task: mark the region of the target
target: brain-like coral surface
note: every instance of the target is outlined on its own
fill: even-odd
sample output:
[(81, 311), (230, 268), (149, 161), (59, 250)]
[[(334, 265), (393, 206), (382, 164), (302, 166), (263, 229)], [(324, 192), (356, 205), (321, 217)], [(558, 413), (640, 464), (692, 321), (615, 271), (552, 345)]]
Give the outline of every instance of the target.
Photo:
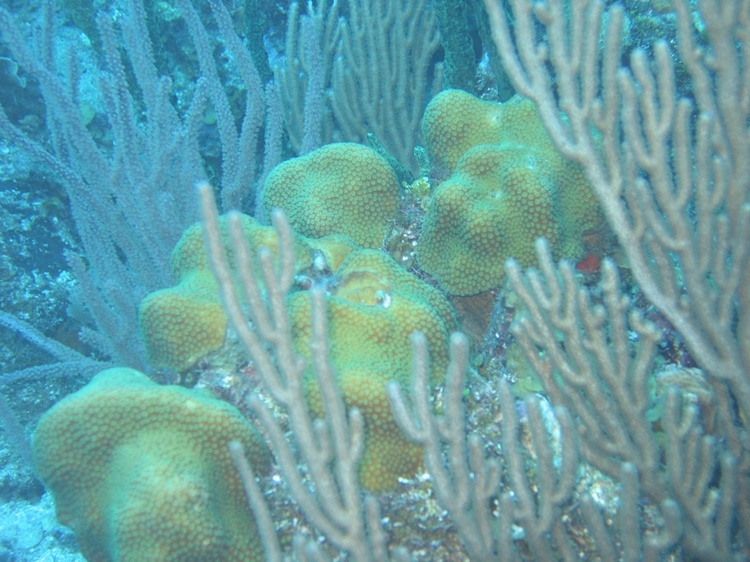
[[(448, 359), (447, 338), (456, 327), (453, 312), (447, 300), (435, 289), (399, 267), (390, 257), (380, 251), (362, 250), (351, 254), (336, 273), (336, 283), (327, 298), (327, 311), (332, 359), (343, 398), (347, 406), (360, 408), (364, 416), (366, 427), (365, 449), (359, 470), (361, 486), (370, 491), (386, 490), (396, 485), (398, 477), (410, 477), (421, 467), (422, 448), (406, 441), (392, 417), (385, 389), (388, 380), (396, 380), (408, 393), (411, 367), (410, 335), (416, 330), (425, 333), (429, 342), (435, 381), (443, 375)], [(289, 308), (298, 351), (309, 358), (311, 333), (309, 297), (305, 292), (298, 292), (289, 296)], [(322, 416), (320, 395), (314, 374), (308, 372), (307, 383), (308, 395), (313, 412)]]
[(555, 148), (530, 101), (517, 96), (503, 104), (482, 101), (463, 91), (448, 90), (437, 95), (425, 112), (423, 127), (432, 161), (451, 175), (436, 188), (426, 215), (417, 250), (417, 259), (421, 268), (433, 276), (447, 292), (457, 295), (471, 295), (497, 287), (504, 277), (504, 262), (512, 256), (523, 265), (535, 264), (534, 242), (540, 236), (548, 239), (556, 257), (583, 258), (583, 234), (601, 224), (601, 213), (581, 167), (563, 157)]
[[(139, 306), (139, 320), (142, 338), (145, 343), (151, 365), (155, 368), (178, 372), (188, 369), (201, 358), (224, 345), (228, 322), (222, 307), (218, 287), (211, 271), (203, 243), (201, 224), (197, 222), (186, 230), (172, 253), (171, 268), (177, 285), (148, 294)], [(330, 267), (335, 269), (356, 245), (345, 236), (331, 236), (318, 240), (307, 240), (299, 236), (294, 239), (297, 271), (302, 271), (321, 261)], [(277, 234), (272, 227), (260, 225), (250, 216), (239, 215), (244, 236), (251, 248), (266, 247), (275, 253), (278, 246)], [(234, 268), (234, 258), (228, 238), (226, 217), (220, 217), (220, 227), (230, 265)]]
[(83, 389), (59, 402), (41, 418), (33, 439), (34, 459), (38, 475), (54, 495), (58, 519), (75, 531), (82, 553), (90, 561), (263, 561), (263, 551), (244, 492), (227, 447), (233, 439), (243, 444), (254, 468), (261, 473), (268, 472), (269, 456), (258, 434), (234, 407), (197, 391), (157, 385), (141, 373), (122, 367), (101, 372)]
[(286, 212), (295, 231), (304, 236), (315, 238), (331, 234), (344, 234), (350, 236), (360, 247), (379, 248), (390, 229), (392, 220), (400, 202), (400, 193), (396, 177), (390, 165), (372, 149), (353, 143), (334, 143), (322, 147), (303, 156), (291, 159), (280, 164), (268, 175), (264, 187), (263, 204), (267, 214), (274, 208), (281, 208)]

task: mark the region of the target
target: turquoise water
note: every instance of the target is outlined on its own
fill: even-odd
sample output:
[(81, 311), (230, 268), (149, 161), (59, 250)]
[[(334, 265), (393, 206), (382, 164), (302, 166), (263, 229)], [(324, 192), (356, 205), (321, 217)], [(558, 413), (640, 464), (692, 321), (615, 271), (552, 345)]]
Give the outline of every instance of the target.
[[(534, 494), (544, 487), (539, 450), (529, 453), (534, 406), (520, 397), (532, 395), (541, 399), (541, 433), (555, 474), (574, 474), (552, 511), (568, 547), (548, 528), (541, 535), (551, 557), (563, 559), (566, 547), (584, 560), (607, 555), (581, 505), (589, 499), (611, 524), (627, 493), (636, 498), (635, 533), (669, 533), (659, 501), (680, 498), (684, 529), (661, 554), (676, 560), (701, 554), (686, 536), (700, 526), (666, 470), (664, 411), (668, 387), (679, 386), (696, 412), (695, 431), (712, 435), (699, 491), (719, 497), (710, 523), (704, 560), (719, 553), (747, 556), (746, 520), (728, 515), (746, 506), (746, 447), (741, 444), (747, 420), (740, 391), (748, 371), (725, 384), (694, 352), (698, 347), (648, 291), (618, 227), (592, 194), (590, 172), (560, 157), (538, 119), (513, 123), (514, 88), (497, 55), (485, 9), (476, 2), (323, 0), (304, 5), (258, 0), (225, 3), (221, 0), (6, 2), (0, 13), (0, 389), (0, 562), (97, 559), (179, 559), (180, 524), (195, 532), (203, 520), (149, 514), (162, 487), (147, 492), (106, 464), (119, 454), (170, 466), (173, 461), (135, 444), (151, 438), (136, 432), (119, 444), (99, 426), (70, 440), (73, 462), (39, 476), (40, 445), (31, 439), (41, 417), (64, 398), (81, 390), (96, 373), (112, 367), (136, 368), (161, 385), (179, 385), (210, 393), (260, 429), (276, 459), (267, 476), (259, 479), (282, 550), (289, 553), (295, 533), (318, 542), (329, 557), (375, 558), (373, 543), (345, 546), (289, 487), (270, 428), (260, 422), (251, 395), (273, 404), (273, 389), (258, 357), (249, 358), (227, 318), (199, 239), (187, 257), (172, 251), (187, 229), (202, 218), (195, 184), (208, 182), (221, 213), (236, 209), (267, 227), (271, 219), (264, 191), (291, 161), (312, 164), (277, 195), (297, 235), (290, 291), (323, 290), (330, 313), (332, 361), (345, 404), (362, 408), (369, 438), (384, 417), (390, 420), (384, 380), (397, 379), (407, 394), (411, 362), (408, 342), (387, 339), (404, 328), (439, 332), (430, 342), (434, 365), (448, 365), (448, 335), (457, 328), (469, 335), (468, 380), (453, 401), (464, 400), (466, 412), (453, 421), (478, 437), (487, 458), (505, 459), (517, 436), (521, 469), (503, 469), (499, 487), (475, 506), (525, 560), (540, 559), (540, 546), (528, 537), (535, 522), (500, 519), (508, 489), (520, 490), (516, 475), (527, 474)], [(632, 320), (624, 335), (608, 327), (602, 345), (634, 358), (653, 349), (651, 369), (628, 390), (639, 421), (631, 423), (612, 383), (597, 379), (638, 448), (654, 449), (654, 480), (628, 487), (629, 453), (612, 447), (598, 465), (586, 445), (572, 445), (553, 407), (566, 405), (579, 424), (587, 409), (572, 407), (549, 386), (571, 390), (570, 378), (535, 374), (553, 349), (533, 341), (538, 363), (530, 366), (513, 325), (533, 306), (509, 286), (504, 259), (535, 267), (534, 238), (549, 237), (554, 258), (571, 262), (570, 277), (606, 306), (606, 266), (618, 273), (617, 286), (662, 337), (650, 347), (648, 333)], [(418, 560), (470, 560), (469, 529), (430, 483), (439, 478), (406, 462), (408, 470), (388, 477), (398, 485), (376, 490), (387, 548), (404, 547)], [(666, 2), (623, 1), (622, 66), (635, 51), (653, 59), (657, 39), (676, 50), (679, 18)], [(336, 268), (359, 247), (353, 241), (319, 242), (326, 235), (358, 237), (361, 227), (376, 231), (369, 248), (388, 255), (410, 279), (405, 290), (374, 265), (344, 276)], [(711, 223), (716, 255), (724, 248), (714, 217), (726, 217), (737, 238), (748, 193), (721, 196), (704, 222), (695, 186), (679, 211), (693, 228)], [(216, 440), (194, 458), (210, 467), (195, 502), (174, 510), (198, 513), (227, 481), (214, 472), (216, 458), (230, 459), (219, 431)], [(306, 445), (294, 413), (305, 401), (285, 403), (278, 398), (269, 411), (296, 455), (285, 464), (304, 465)], [(689, 162), (681, 169), (672, 128), (666, 142), (667, 184), (704, 170), (697, 147), (689, 143)], [(377, 174), (343, 150), (338, 160), (318, 159), (316, 149), (334, 143), (364, 144), (386, 171)], [(731, 313), (717, 320), (738, 350), (745, 346), (740, 282), (727, 300)], [(72, 508), (52, 482), (77, 481), (103, 471), (106, 483)], [(674, 94), (701, 104), (696, 71), (673, 54)], [(185, 298), (152, 324), (144, 319), (143, 299), (169, 287)], [(422, 118), (431, 99), (447, 89), (466, 91), (472, 101), (442, 109), (434, 123)], [(695, 5), (684, 1), (683, 23), (699, 47), (715, 47)], [(677, 291), (692, 297), (688, 266), (671, 246)], [(287, 343), (307, 356), (308, 321), (295, 317)], [(430, 403), (443, 413), (450, 403), (441, 372), (433, 375)], [(318, 491), (313, 497), (335, 511), (315, 474), (302, 469), (299, 487)], [(630, 160), (624, 175), (655, 183), (660, 171)], [(356, 381), (347, 387), (348, 370), (383, 374), (377, 391)], [(571, 351), (570, 333), (552, 321), (547, 344)], [(157, 529), (126, 516), (130, 492), (144, 504), (136, 514), (165, 524)], [(284, 353), (267, 340), (262, 344), (286, 381)], [(395, 428), (390, 458), (414, 455)], [(101, 440), (101, 454), (80, 459), (75, 446)], [(721, 263), (705, 274), (710, 288), (724, 289)], [(730, 239), (726, 270), (748, 258)], [(309, 405), (331, 430), (341, 425), (324, 406)], [(215, 536), (232, 544), (231, 524), (220, 517)], [(741, 464), (739, 475), (715, 460), (725, 453)], [(515, 416), (524, 429), (510, 438), (502, 423)], [(732, 26), (741, 56), (747, 21)], [(442, 235), (425, 257), (423, 231)], [(564, 83), (552, 82), (551, 100), (564, 96)], [(194, 559), (222, 560), (220, 547)], [(370, 314), (393, 314), (370, 329)], [(727, 158), (724, 145), (711, 145), (712, 156)], [(693, 113), (686, 121), (692, 134), (701, 126)], [(534, 37), (546, 42), (546, 29), (537, 22)], [(497, 379), (512, 385), (513, 396), (494, 385)], [(615, 533), (617, 557), (628, 539)], [(740, 487), (736, 504), (727, 496), (732, 484)], [(596, 54), (605, 50), (604, 37), (594, 37)], [(651, 220), (667, 214), (661, 199)], [(268, 228), (259, 244), (276, 244)], [(586, 204), (567, 194), (581, 188)], [(360, 511), (341, 517), (344, 522), (363, 517)], [(594, 152), (607, 144), (597, 132)], [(343, 468), (356, 480), (356, 463)], [(150, 415), (134, 406), (135, 418)], [(348, 490), (338, 474), (338, 492)], [(625, 122), (615, 136), (627, 137)], [(710, 171), (709, 185), (722, 177)], [(55, 510), (72, 528), (59, 524)]]

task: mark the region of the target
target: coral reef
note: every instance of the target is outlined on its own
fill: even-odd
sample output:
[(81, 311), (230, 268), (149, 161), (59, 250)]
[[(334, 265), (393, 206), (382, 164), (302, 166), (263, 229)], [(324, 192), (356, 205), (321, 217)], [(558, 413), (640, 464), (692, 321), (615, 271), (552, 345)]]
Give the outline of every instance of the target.
[[(443, 372), (447, 363), (446, 337), (457, 328), (452, 307), (438, 291), (404, 270), (386, 254), (375, 250), (361, 250), (345, 235), (330, 235), (316, 240), (294, 235), (296, 289), (307, 289), (320, 282), (330, 290), (328, 296), (331, 351), (346, 406), (360, 408), (366, 419), (367, 437), (360, 475), (363, 487), (369, 490), (384, 490), (392, 487), (400, 476), (412, 476), (421, 465), (422, 451), (404, 439), (391, 417), (385, 391), (385, 383), (392, 378), (406, 385), (410, 368), (409, 336), (415, 329), (425, 332), (433, 349), (436, 374)], [(184, 371), (211, 352), (224, 346), (228, 321), (222, 307), (217, 285), (208, 264), (199, 223), (188, 228), (172, 254), (172, 271), (179, 284), (147, 295), (140, 307), (142, 334), (153, 364), (169, 370)], [(297, 290), (290, 295), (289, 304), (296, 344), (300, 355), (310, 358), (310, 300), (306, 290)], [(266, 246), (275, 254), (278, 250), (278, 237), (273, 228), (259, 225), (252, 217), (238, 215), (243, 235), (251, 247)], [(231, 269), (236, 269), (236, 258), (228, 239), (227, 220), (226, 215), (218, 220)], [(322, 407), (314, 377), (308, 376), (308, 398), (313, 411), (321, 416)]]
[(103, 371), (85, 388), (61, 401), (43, 416), (34, 435), (34, 457), (39, 476), (54, 494), (58, 520), (74, 529), (82, 552), (89, 560), (199, 560), (236, 561), (263, 560), (263, 552), (252, 515), (228, 450), (229, 441), (240, 441), (248, 453), (255, 470), (261, 474), (268, 470), (269, 457), (260, 436), (235, 408), (197, 391), (157, 385), (140, 372), (125, 367)]
[(524, 266), (535, 264), (534, 241), (543, 236), (551, 242), (556, 257), (582, 258), (584, 254), (583, 234), (599, 226), (601, 217), (597, 204), (580, 167), (565, 158), (556, 150), (542, 124), (531, 101), (517, 96), (503, 104), (485, 102), (460, 90), (447, 90), (435, 97), (425, 112), (423, 127), (431, 158), (437, 168), (451, 173), (450, 177), (436, 188), (427, 212), (417, 251), (417, 259), (422, 269), (436, 278), (442, 288), (454, 295), (470, 295), (497, 287), (504, 277), (503, 264), (511, 256)]
[[(5, 236), (0, 246), (0, 384), (0, 522), (0, 560), (79, 559), (79, 549), (88, 560), (495, 560), (750, 560), (750, 361), (748, 317), (750, 146), (748, 84), (748, 0), (515, 1), (323, 0), (307, 3), (77, 0), (7, 1), (0, 12), (0, 220)], [(186, 229), (196, 218), (192, 185), (198, 178), (205, 222)], [(175, 375), (181, 384), (202, 386), (203, 392), (155, 385)], [(220, 209), (242, 208), (275, 231), (240, 213), (218, 219)], [(83, 390), (65, 398), (94, 374), (115, 365)], [(52, 524), (52, 495), (60, 519), (77, 533)]]

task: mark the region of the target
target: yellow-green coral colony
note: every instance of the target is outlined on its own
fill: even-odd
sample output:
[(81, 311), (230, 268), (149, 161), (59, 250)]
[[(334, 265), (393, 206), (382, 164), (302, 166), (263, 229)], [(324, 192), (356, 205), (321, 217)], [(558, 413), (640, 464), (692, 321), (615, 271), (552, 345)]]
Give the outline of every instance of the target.
[[(172, 253), (171, 266), (176, 285), (150, 294), (141, 302), (139, 309), (139, 320), (142, 338), (145, 343), (150, 362), (156, 368), (174, 372), (181, 372), (191, 367), (200, 359), (224, 344), (228, 322), (222, 307), (217, 285), (210, 269), (203, 243), (201, 224), (197, 223), (186, 230)], [(310, 240), (300, 236), (295, 236), (296, 271), (302, 271), (312, 266), (316, 255), (320, 255), (330, 268), (336, 268), (356, 245), (351, 239), (342, 235), (332, 235), (316, 240)], [(264, 246), (275, 252), (278, 244), (277, 235), (272, 227), (260, 225), (252, 218), (246, 215), (240, 215), (241, 226), (249, 245), (254, 248)], [(225, 250), (233, 267), (234, 257), (228, 240), (226, 217), (220, 217), (220, 226), (225, 242)]]
[(435, 97), (426, 108), (423, 120), (423, 132), (431, 159), (437, 169), (449, 177), (434, 190), (417, 249), (417, 260), (421, 268), (435, 278), (443, 289), (454, 295), (470, 295), (497, 287), (504, 277), (503, 263), (513, 257), (523, 265), (535, 264), (534, 241), (543, 236), (549, 240), (556, 257), (581, 258), (584, 252), (582, 237), (585, 232), (598, 226), (602, 219), (598, 206), (580, 166), (566, 159), (557, 151), (545, 130), (531, 101), (516, 96), (504, 104), (483, 101), (461, 90), (446, 90)]
[[(322, 256), (333, 277), (329, 282), (330, 291), (327, 297), (332, 359), (344, 400), (349, 407), (357, 406), (365, 414), (366, 438), (364, 457), (360, 466), (360, 482), (365, 489), (379, 491), (394, 487), (399, 477), (411, 477), (421, 465), (422, 453), (419, 447), (406, 441), (392, 418), (385, 390), (388, 380), (397, 380), (407, 391), (411, 363), (410, 334), (417, 330), (424, 332), (430, 343), (435, 376), (442, 374), (447, 364), (447, 342), (449, 334), (457, 328), (451, 306), (439, 291), (403, 269), (384, 252), (358, 249), (349, 238), (341, 235), (331, 235), (318, 240), (297, 236), (297, 269), (301, 272), (308, 270), (316, 255)], [(196, 346), (202, 342), (223, 343), (227, 321), (221, 310), (217, 289), (208, 269), (200, 239), (200, 226), (194, 226), (186, 232), (175, 250), (173, 261), (176, 276), (182, 276), (180, 283), (174, 288), (156, 292), (145, 299), (141, 309), (142, 332), (153, 360), (173, 368), (195, 362)], [(294, 336), (300, 355), (309, 356), (310, 330), (310, 301), (307, 291), (295, 291), (287, 298)], [(249, 217), (242, 217), (242, 223), (251, 244), (276, 245), (276, 239), (268, 227), (261, 227)], [(187, 329), (208, 301), (222, 313), (213, 323), (201, 326), (200, 330)], [(323, 414), (313, 375), (307, 374), (308, 396), (313, 412)], [(192, 281), (201, 278), (204, 284), (197, 287)], [(204, 340), (196, 341), (196, 334), (202, 335)]]
[[(448, 362), (447, 339), (456, 326), (452, 308), (440, 292), (404, 270), (382, 251), (360, 250), (351, 254), (337, 272), (335, 286), (326, 298), (332, 362), (335, 368), (338, 384), (347, 407), (358, 407), (364, 416), (366, 433), (364, 454), (359, 470), (361, 486), (370, 491), (380, 491), (393, 488), (400, 477), (409, 477), (415, 474), (422, 462), (422, 448), (407, 441), (393, 419), (385, 389), (388, 380), (396, 380), (408, 393), (411, 361), (410, 335), (417, 330), (426, 334), (430, 347), (434, 382), (440, 380)], [(306, 293), (298, 292), (290, 295), (288, 302), (295, 343), (300, 354), (310, 358), (311, 321), (310, 299)], [(315, 376), (310, 370), (306, 379), (307, 391), (312, 411), (318, 415), (324, 414)]]
[(242, 443), (256, 472), (263, 475), (270, 467), (269, 455), (259, 435), (235, 407), (195, 390), (157, 385), (145, 375), (132, 369), (120, 368), (101, 372), (84, 389), (63, 399), (43, 416), (33, 436), (34, 463), (39, 477), (54, 495), (58, 521), (74, 529), (82, 554), (90, 561), (161, 561), (209, 560), (219, 562), (263, 561), (263, 551), (253, 517), (227, 447), (231, 440)]
[[(380, 155), (361, 145), (338, 142), (279, 165), (267, 178), (263, 199), (266, 211), (279, 206), (287, 212), (296, 231), (295, 246), (298, 273), (308, 270), (321, 254), (335, 277), (327, 299), (333, 362), (346, 404), (361, 408), (366, 420), (366, 447), (360, 471), (361, 484), (368, 490), (383, 490), (393, 486), (399, 477), (413, 474), (421, 462), (421, 451), (404, 439), (391, 417), (384, 391), (387, 380), (397, 380), (406, 387), (410, 366), (409, 335), (417, 329), (428, 334), (436, 372), (442, 372), (447, 358), (445, 344), (449, 332), (456, 328), (452, 310), (440, 293), (402, 269), (383, 252), (357, 250), (357, 245), (380, 248), (399, 205), (400, 194), (394, 173)], [(601, 216), (580, 167), (562, 157), (553, 146), (530, 101), (517, 97), (503, 104), (484, 102), (462, 91), (448, 90), (435, 97), (424, 114), (423, 130), (432, 163), (448, 177), (431, 192), (417, 253), (418, 264), (452, 295), (472, 295), (495, 287), (503, 280), (503, 263), (511, 256), (525, 265), (534, 264), (534, 241), (542, 235), (550, 241), (557, 256), (581, 257), (583, 232), (600, 224)], [(172, 254), (172, 266), (177, 286), (148, 295), (140, 307), (141, 329), (153, 366), (180, 372), (225, 342), (227, 323), (203, 247), (200, 224), (187, 230)], [(306, 292), (290, 294), (289, 303), (299, 353), (309, 354), (309, 301)], [(277, 247), (274, 231), (243, 215), (241, 223), (251, 246)], [(308, 376), (308, 395), (314, 412), (321, 413), (313, 377)], [(225, 219), (220, 222), (226, 238)]]
[(342, 234), (350, 236), (359, 246), (379, 249), (390, 230), (391, 224), (400, 202), (400, 189), (395, 175), (389, 164), (373, 150), (362, 145), (351, 143), (333, 143), (322, 147), (303, 156), (291, 159), (277, 166), (267, 177), (263, 193), (263, 205), (267, 216), (273, 208), (280, 208), (286, 212), (295, 231), (304, 236), (315, 238), (331, 234)]

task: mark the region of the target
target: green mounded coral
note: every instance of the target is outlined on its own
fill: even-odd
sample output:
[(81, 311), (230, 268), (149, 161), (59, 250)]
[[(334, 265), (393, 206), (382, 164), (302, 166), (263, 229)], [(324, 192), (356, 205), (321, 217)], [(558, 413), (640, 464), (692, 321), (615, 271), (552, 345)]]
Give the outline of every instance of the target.
[(266, 179), (263, 195), (263, 205), (267, 216), (274, 207), (285, 210), (295, 231), (304, 236), (315, 238), (331, 234), (343, 234), (349, 236), (360, 246), (368, 248), (380, 248), (391, 227), (391, 223), (400, 203), (400, 193), (396, 176), (387, 162), (372, 149), (353, 143), (334, 143), (322, 147), (303, 156), (288, 160), (275, 167)]
[[(456, 326), (452, 308), (440, 292), (401, 268), (387, 254), (372, 250), (360, 250), (351, 254), (336, 273), (336, 281), (326, 298), (331, 357), (344, 401), (348, 408), (357, 407), (363, 412), (366, 427), (365, 448), (359, 471), (361, 485), (372, 492), (394, 488), (398, 478), (412, 476), (421, 466), (423, 454), (422, 449), (406, 440), (392, 417), (385, 389), (388, 380), (396, 380), (408, 393), (411, 367), (410, 335), (418, 330), (426, 334), (430, 346), (434, 383), (444, 373), (448, 360), (447, 339)], [(310, 298), (304, 291), (290, 295), (288, 302), (297, 352), (310, 358), (311, 321)], [(322, 416), (322, 406), (315, 376), (310, 372), (307, 377), (307, 392), (312, 412)]]
[(260, 561), (265, 558), (254, 520), (228, 449), (230, 440), (242, 443), (255, 470), (262, 475), (270, 468), (270, 457), (259, 435), (234, 407), (198, 391), (178, 387), (157, 385), (140, 372), (122, 367), (101, 372), (83, 389), (59, 402), (41, 418), (33, 437), (34, 462), (39, 476), (54, 495), (58, 520), (74, 530), (82, 553), (88, 560), (133, 562), (150, 561)]
[(441, 92), (434, 97), (425, 109), (422, 120), (422, 132), (427, 146), (430, 163), (439, 173), (451, 174), (462, 155), (472, 147), (484, 144), (496, 144), (504, 140), (504, 128), (508, 125), (503, 104), (484, 101), (464, 91), (456, 89), (449, 89)]
[(504, 104), (485, 102), (460, 90), (447, 90), (435, 97), (424, 113), (423, 130), (432, 162), (450, 176), (435, 189), (425, 219), (417, 250), (417, 261), (422, 269), (435, 277), (445, 290), (454, 295), (471, 295), (497, 287), (504, 277), (504, 262), (511, 257), (526, 267), (535, 263), (534, 241), (543, 236), (549, 240), (556, 257), (580, 258), (584, 255), (583, 234), (602, 223), (601, 213), (581, 167), (565, 158), (557, 151), (545, 130), (531, 101), (516, 96)]
[[(196, 223), (187, 229), (172, 252), (171, 269), (177, 285), (151, 293), (144, 298), (139, 307), (139, 321), (142, 338), (145, 343), (151, 365), (156, 368), (180, 372), (192, 366), (202, 357), (222, 346), (225, 339), (228, 321), (221, 304), (218, 287), (209, 266), (208, 258), (204, 248), (201, 223)], [(259, 225), (253, 218), (242, 215), (242, 227), (251, 246), (265, 245), (275, 251), (277, 243), (276, 235), (272, 228)], [(226, 220), (223, 216), (220, 225), (225, 242), (225, 249), (232, 260), (231, 245), (228, 240)], [(298, 244), (295, 250), (300, 260), (309, 259), (309, 250)]]
[[(187, 229), (172, 252), (171, 266), (176, 285), (153, 292), (145, 297), (139, 306), (139, 320), (141, 335), (146, 347), (151, 365), (158, 369), (180, 372), (190, 368), (201, 358), (224, 345), (228, 321), (222, 306), (217, 284), (210, 269), (207, 255), (204, 248), (201, 223), (196, 223)], [(350, 239), (344, 236), (329, 236), (316, 241), (297, 236), (295, 240), (295, 251), (298, 273), (317, 266), (335, 269), (356, 246)], [(276, 253), (278, 245), (277, 235), (272, 227), (260, 225), (248, 215), (241, 215), (241, 224), (250, 247), (264, 246)], [(234, 258), (228, 238), (226, 217), (220, 217), (220, 226), (225, 242), (225, 250), (233, 267)]]

